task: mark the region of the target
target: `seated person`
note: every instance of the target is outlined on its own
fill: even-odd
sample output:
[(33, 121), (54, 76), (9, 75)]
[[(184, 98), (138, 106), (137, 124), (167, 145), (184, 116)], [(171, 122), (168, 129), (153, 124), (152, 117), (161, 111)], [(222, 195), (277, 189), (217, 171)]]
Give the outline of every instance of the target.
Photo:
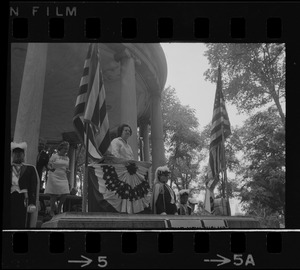
[(122, 124), (118, 129), (118, 137), (112, 140), (111, 145), (111, 149), (112, 155), (113, 155), (118, 158), (121, 158), (129, 160), (134, 160), (134, 155), (131, 146), (127, 143), (128, 138), (132, 135), (132, 130), (130, 126), (126, 124)]
[(189, 195), (189, 191), (188, 189), (184, 189), (179, 191), (180, 202), (178, 212), (179, 215), (191, 215), (192, 211), (192, 209), (190, 205), (188, 203)]
[(167, 166), (157, 167), (155, 174), (155, 178), (153, 188), (153, 190), (150, 201), (151, 205), (152, 213), (166, 215), (166, 214), (177, 215), (176, 196), (174, 192), (170, 186), (167, 183), (170, 172)]

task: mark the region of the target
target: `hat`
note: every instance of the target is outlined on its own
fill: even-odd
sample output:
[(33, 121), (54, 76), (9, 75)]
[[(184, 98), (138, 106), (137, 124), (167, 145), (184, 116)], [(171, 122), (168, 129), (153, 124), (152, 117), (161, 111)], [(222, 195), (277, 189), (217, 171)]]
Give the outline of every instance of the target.
[(18, 151), (18, 152), (21, 151), (25, 152), (27, 148), (27, 143), (25, 142), (15, 143), (17, 142), (11, 142), (11, 151), (15, 152)]
[(68, 143), (70, 142), (64, 141), (63, 141), (58, 145), (57, 149), (60, 150), (65, 147), (67, 146), (68, 148), (70, 144)]
[(181, 196), (185, 194), (189, 195), (190, 192), (189, 189), (184, 189), (179, 191), (179, 195)]
[(164, 166), (157, 167), (156, 171), (155, 172), (155, 176), (154, 183), (159, 182), (158, 177), (159, 176), (163, 175), (164, 174), (170, 174), (170, 170), (169, 169), (166, 165)]
[(156, 169), (157, 174), (158, 173), (165, 172), (171, 173), (170, 172), (169, 168), (165, 165), (166, 166), (161, 166)]
[(24, 162), (26, 162), (26, 157), (27, 143), (25, 142), (21, 142), (19, 143), (15, 142), (11, 142), (11, 162), (13, 162), (13, 153), (18, 153), (23, 152), (24, 154)]
[(170, 174), (170, 171), (168, 167), (166, 166), (160, 166), (162, 167), (158, 167), (156, 170), (156, 174), (159, 176), (160, 175), (166, 174)]

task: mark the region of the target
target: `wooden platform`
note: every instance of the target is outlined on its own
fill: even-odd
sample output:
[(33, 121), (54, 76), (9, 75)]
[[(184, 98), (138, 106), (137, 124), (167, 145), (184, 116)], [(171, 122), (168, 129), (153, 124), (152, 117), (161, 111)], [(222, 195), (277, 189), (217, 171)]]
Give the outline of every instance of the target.
[(74, 229), (149, 229), (195, 229), (249, 229), (260, 228), (260, 224), (255, 218), (247, 217), (208, 216), (191, 216), (169, 215), (159, 215), (145, 214), (141, 215), (137, 214), (123, 214), (115, 213), (93, 212), (88, 213), (76, 212), (66, 212), (53, 217), (50, 221), (43, 223), (41, 227), (43, 229), (45, 228)]

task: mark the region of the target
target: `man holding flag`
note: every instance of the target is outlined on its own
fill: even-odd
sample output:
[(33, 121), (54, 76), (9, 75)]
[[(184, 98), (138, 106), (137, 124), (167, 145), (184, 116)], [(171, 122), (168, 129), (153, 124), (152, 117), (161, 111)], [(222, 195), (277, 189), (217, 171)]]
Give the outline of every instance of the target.
[[(222, 175), (222, 194), (224, 199), (226, 197), (225, 190), (227, 183), (226, 165), (225, 154), (225, 145), (224, 143), (226, 139), (231, 133), (230, 124), (228, 116), (222, 91), (221, 67), (219, 64), (218, 71), (218, 76), (216, 92), (215, 97), (213, 115), (212, 122), (211, 139), (209, 153), (209, 157), (208, 174), (206, 180), (205, 208), (208, 212), (212, 213), (211, 204), (211, 200), (214, 199), (214, 189), (220, 180), (219, 175), (221, 171)], [(229, 208), (229, 202), (227, 206)]]

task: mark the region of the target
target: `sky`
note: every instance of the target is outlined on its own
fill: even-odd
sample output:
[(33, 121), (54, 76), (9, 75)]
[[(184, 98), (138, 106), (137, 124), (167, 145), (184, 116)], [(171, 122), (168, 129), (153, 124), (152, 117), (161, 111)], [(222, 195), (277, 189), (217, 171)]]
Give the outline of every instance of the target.
[[(196, 110), (196, 117), (198, 118), (200, 129), (210, 123), (212, 119), (214, 99), (215, 97), (216, 86), (217, 85), (205, 80), (204, 73), (210, 66), (207, 59), (204, 55), (204, 53), (207, 49), (204, 43), (160, 43), (164, 51), (167, 63), (168, 72), (165, 87), (171, 86), (176, 89), (176, 93), (182, 105), (187, 105)], [(237, 112), (236, 107), (227, 103), (226, 108), (228, 113), (231, 126), (241, 126), (248, 115), (239, 115)], [(233, 198), (229, 200), (232, 215), (235, 215), (236, 211), (242, 212), (238, 199)], [(197, 197), (199, 201), (204, 201), (205, 192), (203, 190)]]
[[(165, 87), (171, 86), (176, 89), (176, 93), (182, 105), (187, 105), (196, 110), (196, 116), (198, 119), (201, 129), (212, 121), (214, 99), (217, 85), (205, 80), (204, 72), (210, 67), (207, 59), (204, 55), (204, 53), (207, 49), (205, 43), (160, 43), (164, 51), (166, 57), (168, 72)], [(228, 113), (230, 122), (232, 126), (241, 126), (248, 115), (239, 115), (235, 106), (231, 105), (227, 103), (226, 106)]]

